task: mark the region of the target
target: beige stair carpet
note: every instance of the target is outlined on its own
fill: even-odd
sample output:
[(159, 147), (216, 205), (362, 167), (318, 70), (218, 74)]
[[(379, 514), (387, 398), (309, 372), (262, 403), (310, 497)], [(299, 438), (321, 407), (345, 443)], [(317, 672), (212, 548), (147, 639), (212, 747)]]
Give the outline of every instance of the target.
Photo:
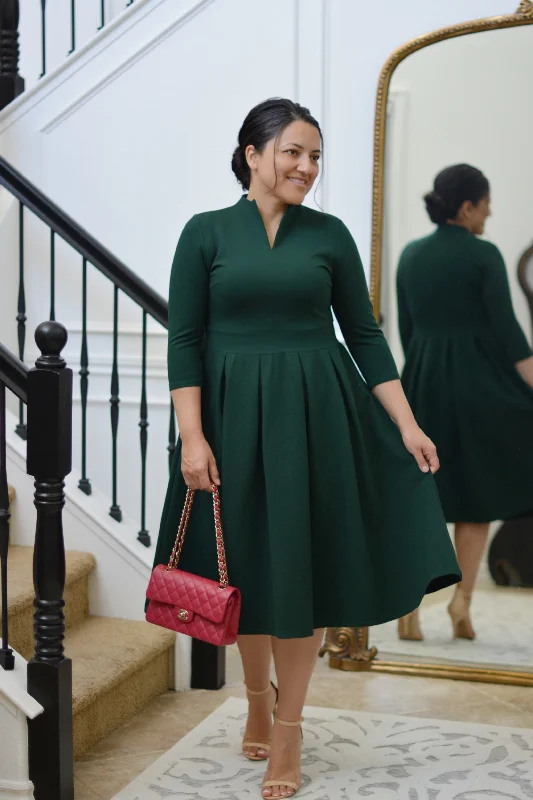
[[(27, 660), (31, 659), (34, 653), (33, 614), (34, 616), (33, 547), (10, 546), (8, 554), (8, 600), (10, 631), (10, 645)], [(79, 552), (66, 552), (66, 582), (64, 595), (65, 603), (65, 620), (67, 629), (77, 625), (87, 616), (89, 607), (88, 592), (88, 577), (95, 566), (95, 559), (91, 554)]]
[(144, 707), (151, 699), (173, 687), (173, 675), (175, 635), (171, 632), (143, 622), (89, 616), (83, 623), (70, 631), (67, 636), (65, 646), (66, 655), (73, 660), (73, 673), (74, 757), (78, 757), (102, 738), (121, 725)]
[[(379, 800), (475, 800), (494, 799), (530, 800), (533, 796), (533, 730), (315, 707), (307, 707), (304, 712), (302, 764), (303, 786), (298, 796), (310, 800), (359, 800), (364, 797)], [(247, 703), (244, 699), (230, 698), (118, 794), (113, 800), (160, 800), (165, 797), (186, 800), (253, 800), (261, 797), (260, 788), (266, 766), (247, 761), (239, 754), (247, 713)]]
[[(66, 552), (65, 618), (66, 624), (65, 653), (73, 661), (73, 720), (74, 754), (76, 758), (140, 711), (150, 700), (174, 686), (174, 656), (175, 634), (144, 622), (89, 616), (89, 577), (95, 567), (95, 559), (91, 554), (79, 552)], [(10, 630), (10, 645), (29, 661), (33, 656), (35, 647), (33, 630), (34, 600), (33, 573), (33, 548), (11, 546), (8, 557), (8, 599)]]

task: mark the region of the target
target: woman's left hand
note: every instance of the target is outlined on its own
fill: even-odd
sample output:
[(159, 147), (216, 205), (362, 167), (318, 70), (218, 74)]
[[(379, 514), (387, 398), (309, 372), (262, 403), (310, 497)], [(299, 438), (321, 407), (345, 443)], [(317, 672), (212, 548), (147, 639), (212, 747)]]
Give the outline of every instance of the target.
[(405, 446), (408, 451), (415, 459), (422, 472), (435, 474), (441, 466), (437, 454), (436, 447), (426, 434), (416, 424), (411, 426), (402, 432), (402, 438)]

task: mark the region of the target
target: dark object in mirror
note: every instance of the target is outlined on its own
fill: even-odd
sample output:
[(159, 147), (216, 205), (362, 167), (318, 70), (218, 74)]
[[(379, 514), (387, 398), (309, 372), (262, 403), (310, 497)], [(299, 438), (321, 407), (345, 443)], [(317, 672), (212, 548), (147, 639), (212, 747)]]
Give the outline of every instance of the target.
[(533, 329), (533, 244), (521, 256), (517, 270), (519, 283), (525, 295), (528, 302), (531, 317), (532, 331)]
[(533, 517), (527, 516), (506, 521), (498, 530), (491, 543), (488, 554), (488, 565), (491, 576), (497, 585), (529, 588), (533, 588)]

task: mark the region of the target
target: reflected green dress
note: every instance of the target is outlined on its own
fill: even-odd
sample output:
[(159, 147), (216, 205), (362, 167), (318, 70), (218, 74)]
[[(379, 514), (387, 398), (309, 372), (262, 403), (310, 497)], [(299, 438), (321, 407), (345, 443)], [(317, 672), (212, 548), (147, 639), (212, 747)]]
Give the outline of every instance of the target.
[[(300, 206), (288, 206), (271, 249), (257, 204), (244, 196), (233, 207), (197, 215), (186, 224), (177, 247), (170, 280), (168, 361), (170, 388), (202, 385), (202, 418), (205, 437), (214, 451), (221, 478), (220, 495), (230, 583), (242, 590), (241, 634), (268, 634), (283, 638), (309, 636), (318, 627), (375, 625), (398, 617), (418, 606), (423, 595), (458, 581), (460, 575), (432, 476), (422, 473), (403, 445), (399, 431), (371, 391), (372, 386), (399, 377), (392, 356), (373, 315), (362, 265), (353, 239), (340, 219)], [(179, 567), (209, 578), (218, 579), (210, 493), (197, 492)], [(154, 564), (168, 562), (186, 491), (181, 471), (181, 441), (177, 442)], [(341, 326), (348, 350), (335, 337), (331, 307)]]
[(401, 257), (397, 274), (397, 288), (400, 332), (406, 359), (402, 379), (405, 390), (419, 424), (436, 444), (441, 464), (436, 480), (447, 522), (484, 522), (506, 519), (533, 512), (533, 392), (520, 376), (513, 365), (531, 355), (531, 350), (514, 314), (505, 264), (497, 247), (456, 225), (443, 225), (429, 236), (408, 244)]

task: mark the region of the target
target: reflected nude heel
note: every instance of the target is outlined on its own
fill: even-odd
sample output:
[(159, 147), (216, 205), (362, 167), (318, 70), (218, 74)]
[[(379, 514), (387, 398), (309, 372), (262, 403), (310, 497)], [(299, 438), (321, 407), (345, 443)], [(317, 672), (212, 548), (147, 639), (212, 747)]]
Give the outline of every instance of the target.
[(460, 638), (470, 640), (474, 640), (476, 636), (470, 617), (470, 610), (471, 596), (467, 596), (461, 588), (457, 587), (453, 598), (448, 607), (448, 612), (452, 621), (454, 638)]
[(420, 627), (419, 614), (419, 609), (417, 608), (409, 614), (398, 619), (398, 638), (402, 640), (423, 641), (424, 637)]
[[(273, 787), (275, 786), (286, 787), (291, 790), (291, 793), (281, 797), (292, 797), (298, 792), (301, 787), (301, 783), (297, 783), (293, 781), (282, 779), (272, 780), (264, 781), (262, 787), (262, 796), (267, 799), (272, 796), (263, 794), (264, 789)], [(290, 722), (284, 721), (275, 715), (275, 722), (286, 727), (300, 727), (301, 735), (303, 741), (303, 731), (301, 728), (301, 724), (303, 721), (303, 716), (298, 722)]]
[[(267, 760), (270, 752), (270, 739), (262, 742), (252, 741), (247, 739), (245, 734), (242, 744), (243, 755), (250, 761), (263, 761)], [(247, 688), (246, 690), (248, 695), (253, 696), (261, 696), (273, 691), (275, 692), (275, 699), (274, 708), (272, 713), (274, 720), (277, 706), (278, 694), (278, 690), (272, 681), (269, 686), (264, 690), (260, 691), (253, 691)], [(253, 747), (266, 751), (266, 756), (251, 755), (244, 752), (244, 748)]]

